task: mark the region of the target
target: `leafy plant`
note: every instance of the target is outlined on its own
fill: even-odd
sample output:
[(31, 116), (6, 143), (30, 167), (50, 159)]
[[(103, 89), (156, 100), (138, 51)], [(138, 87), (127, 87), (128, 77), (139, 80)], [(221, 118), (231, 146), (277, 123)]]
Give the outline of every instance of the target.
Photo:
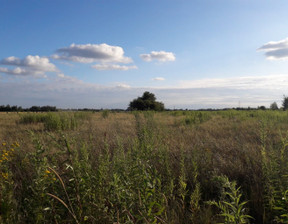
[(106, 109), (107, 110), (103, 110), (102, 112), (102, 116), (104, 119), (108, 118), (108, 117), (110, 113), (110, 111)]
[(240, 192), (240, 187), (236, 188), (236, 182), (234, 181), (230, 182), (228, 178), (224, 176), (220, 176), (218, 180), (222, 181), (221, 197), (220, 201), (216, 202), (217, 201), (213, 201), (207, 202), (211, 205), (215, 205), (220, 211), (220, 215), (224, 220), (224, 224), (240, 224), (249, 223), (249, 219), (253, 218), (247, 214), (247, 209), (243, 206), (248, 203), (246, 202), (248, 201), (240, 202), (242, 195)]

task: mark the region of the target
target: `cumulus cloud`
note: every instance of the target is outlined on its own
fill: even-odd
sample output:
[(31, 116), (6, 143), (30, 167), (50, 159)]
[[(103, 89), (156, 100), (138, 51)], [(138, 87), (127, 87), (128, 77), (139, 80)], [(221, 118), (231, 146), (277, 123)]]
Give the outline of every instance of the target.
[(280, 60), (278, 59), (287, 60), (288, 58), (288, 38), (278, 41), (272, 41), (265, 44), (257, 50), (261, 51), (265, 51), (265, 56), (266, 54), (267, 59), (272, 60)]
[(137, 69), (137, 66), (133, 65), (134, 66), (129, 66), (114, 64), (97, 64), (90, 67), (97, 69), (98, 70), (119, 70), (126, 71), (132, 69)]
[(141, 54), (140, 57), (145, 61), (149, 61), (147, 62), (154, 60), (156, 60), (162, 62), (171, 61), (175, 61), (176, 59), (175, 55), (173, 54), (175, 53), (170, 52), (160, 51), (156, 52), (158, 51), (151, 51), (151, 53), (149, 54)]
[(141, 54), (140, 57), (145, 61), (149, 62), (153, 60), (156, 60), (162, 62), (171, 61), (175, 61), (176, 59), (176, 58), (174, 54), (175, 53), (170, 52), (160, 51), (151, 51), (151, 53), (149, 54)]
[(48, 72), (57, 72), (57, 69), (55, 65), (51, 63), (47, 57), (41, 57), (37, 55), (35, 56), (29, 55), (24, 58), (25, 59), (20, 59), (16, 57), (12, 56), (1, 60), (0, 63), (2, 65), (10, 66), (14, 66), (14, 68), (10, 69), (6, 67), (0, 67), (0, 72), (3, 73), (14, 75), (29, 75), (45, 77), (45, 73)]
[(156, 77), (151, 80), (156, 81), (164, 81), (166, 79), (162, 77)]
[(103, 43), (104, 44), (90, 44), (80, 45), (72, 44), (68, 47), (61, 48), (57, 50), (57, 54), (53, 55), (52, 58), (57, 59), (59, 59), (71, 61), (82, 63), (104, 62), (105, 63), (113, 62), (120, 63), (129, 63), (133, 62), (131, 58), (124, 56), (124, 51), (122, 47), (116, 46), (111, 46), (107, 44)]

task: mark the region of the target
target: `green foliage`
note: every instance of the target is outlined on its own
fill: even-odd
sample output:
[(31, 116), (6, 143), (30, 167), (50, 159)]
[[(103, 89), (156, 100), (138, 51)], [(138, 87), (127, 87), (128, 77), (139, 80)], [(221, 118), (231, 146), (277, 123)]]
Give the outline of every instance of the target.
[(103, 110), (102, 112), (102, 116), (104, 119), (108, 118), (108, 117), (110, 113), (110, 111), (108, 110)]
[(77, 121), (81, 121), (82, 122), (86, 120), (86, 121), (90, 121), (92, 116), (93, 112), (88, 111), (82, 112), (84, 111), (77, 111), (79, 112), (75, 112), (73, 113), (75, 118)]
[[(151, 223), (179, 223), (183, 224), (220, 223), (252, 223), (287, 223), (288, 156), (287, 111), (257, 110), (244, 111), (228, 110), (226, 111), (178, 111), (159, 113), (152, 111), (135, 111), (131, 113), (110, 113), (104, 121), (102, 113), (74, 112), (14, 114), (21, 119), (16, 128), (21, 131), (20, 139), (22, 143), (8, 160), (2, 160), (0, 166), (1, 176), (0, 223)], [(11, 149), (8, 142), (0, 147), (0, 158)], [(208, 200), (213, 206), (206, 204)]]
[(275, 221), (278, 223), (288, 223), (288, 190), (287, 190), (282, 194), (282, 198), (277, 201), (277, 206), (274, 207), (274, 210), (278, 211), (279, 214), (276, 216)]
[(279, 109), (277, 104), (278, 103), (274, 102), (270, 105), (270, 109), (273, 110), (278, 110)]
[(248, 203), (246, 201), (242, 202), (240, 202), (242, 195), (240, 192), (240, 187), (236, 187), (236, 181), (230, 182), (228, 178), (224, 176), (220, 176), (218, 180), (222, 182), (221, 197), (221, 198), (219, 202), (214, 201), (210, 201), (209, 204), (214, 205), (220, 210), (220, 214), (218, 214), (224, 218), (224, 224), (242, 224), (249, 223), (249, 219), (253, 218), (247, 214), (247, 211), (244, 206), (244, 205)]
[(48, 113), (44, 122), (44, 126), (46, 130), (52, 131), (53, 130), (72, 130), (76, 128), (77, 127), (77, 123), (73, 113)]
[(37, 123), (42, 123), (44, 124), (44, 128), (49, 131), (58, 130), (72, 130), (76, 129), (77, 125), (77, 117), (79, 121), (79, 119), (83, 119), (83, 115), (82, 117), (79, 113), (67, 112), (60, 112), (58, 113), (52, 112), (48, 113), (30, 113), (22, 115), (21, 115), (20, 119), (20, 123), (26, 124)]
[(23, 110), (21, 106), (20, 107), (16, 106), (11, 106), (8, 104), (9, 105), (4, 106), (6, 105), (0, 105), (0, 111), (3, 112), (1, 111), (9, 112), (11, 111), (16, 112), (14, 111), (18, 112)]
[(41, 106), (43, 107), (37, 106), (33, 106), (30, 108), (25, 110), (27, 110), (33, 112), (44, 112), (53, 111), (57, 111), (56, 107), (54, 106)]
[(288, 144), (288, 140), (287, 133), (285, 137), (285, 135), (281, 134), (281, 140), (282, 146), (277, 150), (269, 148), (267, 144), (267, 132), (261, 131), (263, 133), (261, 138), (262, 146), (262, 161), (263, 177), (265, 178), (264, 185), (265, 195), (264, 199), (265, 213), (267, 213), (267, 216), (274, 217), (274, 220), (278, 223), (286, 223), (288, 220), (287, 194), (288, 184), (288, 166), (287, 168), (288, 160), (288, 153), (287, 148)]
[(184, 120), (184, 123), (187, 125), (200, 124), (210, 119), (211, 118), (208, 112), (202, 112), (194, 111), (192, 112), (186, 113), (186, 116)]
[(287, 110), (288, 108), (288, 96), (287, 98), (284, 94), (282, 103), (283, 109), (283, 110)]
[(44, 122), (46, 118), (46, 113), (25, 113), (20, 116), (20, 123), (24, 124), (39, 123)]
[(141, 111), (146, 110), (163, 111), (164, 109), (164, 104), (161, 102), (157, 102), (154, 94), (146, 91), (146, 92), (143, 93), (142, 97), (139, 97), (130, 102), (128, 109), (129, 110), (139, 110)]

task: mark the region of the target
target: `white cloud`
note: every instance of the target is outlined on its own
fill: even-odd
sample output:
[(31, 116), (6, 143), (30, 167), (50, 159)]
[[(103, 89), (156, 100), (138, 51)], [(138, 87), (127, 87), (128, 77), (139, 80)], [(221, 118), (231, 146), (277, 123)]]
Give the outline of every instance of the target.
[(65, 75), (62, 73), (60, 73), (56, 75), (60, 78), (65, 78)]
[(61, 48), (57, 50), (58, 54), (53, 55), (52, 58), (56, 59), (60, 59), (77, 62), (82, 63), (89, 63), (98, 62), (107, 63), (111, 62), (122, 63), (130, 63), (134, 61), (130, 58), (124, 56), (124, 51), (122, 47), (116, 46), (111, 46), (107, 44), (103, 43), (103, 44), (96, 45), (98, 44), (90, 44), (80, 45), (72, 44), (68, 47)]
[(97, 69), (98, 70), (119, 70), (126, 71), (132, 69), (137, 69), (137, 66), (134, 65), (132, 66), (119, 65), (115, 64), (97, 64), (90, 67)]
[(272, 41), (265, 44), (257, 50), (264, 51), (265, 51), (265, 56), (266, 54), (267, 59), (272, 60), (277, 60), (281, 59), (284, 60), (288, 60), (288, 38), (278, 41)]
[(118, 83), (120, 84), (116, 85), (116, 87), (121, 88), (127, 89), (131, 88), (131, 86), (127, 84), (123, 83)]
[(162, 77), (156, 77), (151, 80), (156, 81), (164, 81), (166, 79)]
[(162, 62), (171, 61), (175, 61), (176, 59), (175, 55), (171, 52), (159, 51), (151, 51), (151, 53), (149, 54), (141, 54), (140, 56), (144, 61), (148, 61), (149, 62), (153, 60), (156, 60)]
[(0, 64), (10, 66), (15, 66), (15, 68), (10, 69), (6, 67), (0, 67), (0, 72), (3, 73), (14, 75), (28, 75), (46, 77), (45, 73), (48, 72), (57, 72), (57, 69), (55, 65), (51, 63), (47, 57), (41, 57), (37, 55), (35, 56), (29, 55), (24, 58), (25, 59), (20, 59), (16, 57), (12, 56), (1, 60)]
[(255, 89), (276, 90), (280, 90), (284, 91), (287, 89), (288, 81), (288, 75), (272, 75), (268, 76), (256, 76), (238, 77), (218, 79), (210, 79), (190, 80), (186, 80), (180, 81), (178, 87), (183, 88), (217, 88), (234, 89), (251, 90)]
[(275, 101), (280, 105), (283, 95), (287, 95), (288, 75), (260, 76), (244, 77), (221, 79), (208, 79), (183, 81), (171, 87), (151, 88), (153, 87), (132, 87), (124, 83), (114, 83), (108, 86), (85, 82), (73, 77), (68, 76), (61, 74), (50, 75), (46, 80), (30, 79), (28, 76), (21, 79), (16, 79), (10, 78), (0, 82), (0, 101), (4, 104), (17, 105), (25, 107), (29, 107), (33, 105), (54, 105), (60, 108), (117, 108), (126, 109), (130, 101), (146, 91), (154, 93), (159, 101), (163, 102), (166, 108), (187, 108), (191, 109), (237, 107), (240, 105), (242, 107), (256, 107), (262, 105), (268, 106)]

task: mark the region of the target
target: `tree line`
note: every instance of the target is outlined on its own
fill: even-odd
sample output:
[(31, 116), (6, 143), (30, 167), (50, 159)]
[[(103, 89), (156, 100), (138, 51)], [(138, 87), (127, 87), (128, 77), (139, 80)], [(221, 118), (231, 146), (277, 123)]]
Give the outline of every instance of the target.
[(59, 110), (55, 107), (57, 106), (33, 106), (29, 108), (23, 108), (20, 106), (10, 106), (9, 104), (7, 105), (0, 105), (0, 112), (20, 112), (24, 111), (39, 112), (43, 112), (56, 111)]
[[(164, 104), (161, 102), (156, 101), (156, 98), (154, 94), (147, 91), (145, 91), (142, 96), (135, 99), (130, 102), (128, 107), (127, 110), (130, 111), (136, 111), (134, 110), (143, 111), (151, 110), (156, 111), (161, 111), (165, 110)], [(54, 106), (33, 106), (29, 108), (23, 108), (20, 106), (11, 106), (9, 104), (5, 105), (0, 105), (0, 112), (19, 112), (23, 111), (40, 112), (58, 111), (58, 109)], [(282, 105), (281, 109), (286, 110), (288, 110), (288, 97), (284, 95), (283, 98)], [(271, 111), (272, 110), (276, 110), (280, 109), (275, 101), (270, 106)], [(254, 109), (266, 110), (266, 106), (258, 106), (260, 107)], [(244, 110), (247, 108), (236, 108), (236, 110)], [(85, 108), (83, 109), (77, 109), (80, 110), (94, 110)], [(119, 110), (122, 111), (124, 110)]]
[(282, 106), (283, 107), (279, 108), (276, 102), (274, 102), (270, 105), (270, 109), (273, 110), (283, 109), (284, 110), (288, 110), (288, 97), (284, 95), (283, 98), (282, 102)]
[[(156, 98), (154, 94), (147, 91), (145, 92), (144, 92), (142, 96), (135, 99), (131, 101), (127, 110), (133, 111), (136, 110), (143, 111), (147, 110), (162, 111), (165, 109), (164, 106), (165, 105), (161, 102), (156, 101)], [(282, 106), (280, 109), (275, 101), (270, 105), (270, 109), (273, 110), (283, 109), (284, 110), (288, 110), (288, 97), (287, 97), (284, 95), (283, 97)], [(232, 109), (241, 110), (248, 110), (253, 109), (264, 110), (268, 109), (264, 106), (258, 106), (258, 108), (249, 108), (251, 107), (246, 108), (242, 108), (238, 107), (239, 108), (234, 108)], [(232, 108), (228, 108), (226, 109), (230, 109)]]

